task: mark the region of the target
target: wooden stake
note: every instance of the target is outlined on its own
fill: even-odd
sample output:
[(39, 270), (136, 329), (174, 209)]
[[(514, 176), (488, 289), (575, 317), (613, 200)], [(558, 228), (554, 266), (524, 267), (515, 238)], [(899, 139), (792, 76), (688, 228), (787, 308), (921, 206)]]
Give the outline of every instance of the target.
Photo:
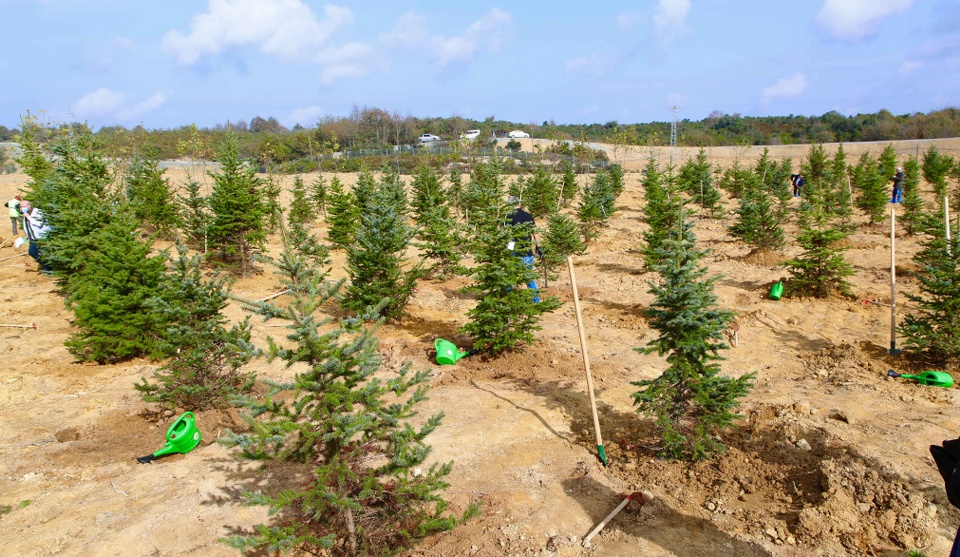
[(263, 302), (276, 298), (285, 294), (289, 293), (289, 290), (286, 290), (282, 291), (258, 300), (255, 301), (257, 302)]
[(890, 348), (888, 352), (889, 355), (898, 355), (902, 352), (896, 346), (896, 284), (895, 261), (895, 228), (896, 212), (895, 208), (891, 208), (890, 250), (891, 304)]
[(10, 256), (0, 259), (0, 261), (4, 261), (12, 259), (19, 257), (25, 256), (28, 254), (26, 253), (21, 253), (16, 255)]
[(951, 251), (951, 234), (949, 218), (949, 207), (948, 198), (946, 195), (944, 198), (944, 211), (946, 243), (946, 247), (948, 255), (952, 255)]
[(35, 323), (31, 323), (30, 325), (10, 324), (0, 324), (0, 327), (19, 328), (21, 328), (36, 329), (37, 327)]
[(590, 368), (585, 331), (583, 324), (582, 314), (579, 301), (572, 256), (567, 256), (566, 260), (570, 277), (580, 342), (586, 377), (587, 387), (590, 401), (599, 457), (604, 466), (608, 464), (603, 445)]

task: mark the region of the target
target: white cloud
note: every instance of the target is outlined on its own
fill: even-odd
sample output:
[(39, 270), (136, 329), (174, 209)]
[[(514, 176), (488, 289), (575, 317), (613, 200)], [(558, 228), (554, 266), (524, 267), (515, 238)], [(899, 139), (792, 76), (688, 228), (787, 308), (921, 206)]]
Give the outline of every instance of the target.
[(805, 74), (798, 72), (792, 76), (784, 78), (780, 78), (775, 84), (765, 88), (762, 91), (762, 95), (765, 102), (777, 97), (790, 97), (798, 95), (805, 91), (807, 86), (807, 78)]
[(622, 29), (629, 29), (633, 27), (637, 21), (641, 20), (641, 14), (636, 12), (630, 13), (622, 13), (617, 15), (617, 25)]
[[(882, 21), (891, 16), (909, 9), (914, 4), (914, 0), (825, 0), (823, 5), (817, 17), (817, 21), (835, 38), (843, 40), (857, 40), (877, 32)], [(902, 26), (894, 23), (889, 36), (903, 39), (903, 34)]]
[(311, 106), (297, 108), (292, 111), (283, 122), (286, 127), (291, 128), (297, 124), (307, 127), (311, 126), (317, 122), (319, 118), (323, 113), (323, 109), (317, 105), (309, 105)]
[(425, 23), (425, 17), (409, 11), (399, 18), (393, 28), (390, 32), (381, 34), (379, 38), (385, 44), (392, 47), (415, 48), (423, 45), (428, 42), (428, 34)]
[(495, 7), (481, 19), (473, 23), (463, 35), (451, 37), (436, 36), (431, 39), (434, 57), (438, 66), (444, 68), (454, 64), (468, 64), (472, 62), (477, 52), (482, 49), (494, 52), (498, 51), (503, 44), (506, 31), (512, 23), (512, 15)]
[(656, 12), (653, 18), (654, 28), (654, 34), (663, 46), (686, 33), (686, 18), (691, 8), (691, 4), (690, 0), (659, 0)]
[(372, 69), (382, 63), (377, 61), (375, 50), (371, 46), (361, 43), (350, 43), (339, 47), (333, 47), (322, 50), (316, 56), (316, 60), (324, 66), (321, 72), (321, 81), (325, 84), (330, 84), (343, 77), (361, 77), (370, 73)]
[(78, 100), (73, 106), (73, 111), (81, 116), (85, 116), (100, 117), (112, 114), (116, 111), (121, 108), (124, 101), (124, 95), (106, 88), (100, 88)]
[(264, 53), (282, 60), (287, 60), (305, 56), (326, 44), (335, 32), (353, 21), (353, 12), (348, 8), (329, 4), (324, 7), (323, 19), (318, 20), (310, 8), (300, 0), (209, 0), (208, 12), (194, 16), (187, 36), (175, 29), (166, 33), (162, 41), (162, 49), (176, 56), (177, 63), (183, 65), (194, 65), (206, 56), (215, 55), (228, 48), (254, 46)]
[(94, 118), (106, 120), (112, 122), (128, 123), (154, 111), (166, 103), (166, 96), (160, 92), (156, 92), (146, 99), (133, 105), (128, 104), (124, 93), (113, 91), (107, 88), (103, 87), (85, 96), (73, 104), (72, 111), (82, 118)]

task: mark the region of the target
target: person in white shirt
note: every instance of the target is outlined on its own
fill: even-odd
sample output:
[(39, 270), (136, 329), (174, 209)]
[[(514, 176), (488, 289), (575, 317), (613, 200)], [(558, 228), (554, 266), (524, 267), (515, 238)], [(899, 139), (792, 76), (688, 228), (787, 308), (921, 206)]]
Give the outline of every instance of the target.
[(31, 201), (21, 201), (20, 206), (24, 220), (23, 227), (29, 241), (28, 254), (37, 261), (40, 266), (40, 271), (47, 274), (51, 273), (52, 269), (43, 259), (40, 242), (48, 234), (51, 229), (45, 220), (43, 213), (38, 209), (33, 207)]

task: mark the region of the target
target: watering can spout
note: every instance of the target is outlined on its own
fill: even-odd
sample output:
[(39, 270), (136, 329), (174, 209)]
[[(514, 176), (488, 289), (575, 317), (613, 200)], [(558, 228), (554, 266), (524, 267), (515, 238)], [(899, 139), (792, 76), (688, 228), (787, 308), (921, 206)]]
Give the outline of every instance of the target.
[(460, 359), (471, 354), (471, 352), (460, 351), (454, 343), (441, 338), (437, 338), (434, 344), (436, 352), (436, 359), (439, 364), (451, 365), (455, 363)]

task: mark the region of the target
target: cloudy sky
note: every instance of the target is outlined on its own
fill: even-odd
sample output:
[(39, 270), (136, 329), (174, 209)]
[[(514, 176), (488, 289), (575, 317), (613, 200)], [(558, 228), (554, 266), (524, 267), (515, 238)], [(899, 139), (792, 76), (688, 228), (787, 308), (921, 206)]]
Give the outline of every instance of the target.
[(326, 3), (303, 0), (0, 0), (3, 28), (0, 34), (0, 123), (13, 129), (28, 110), (53, 122), (86, 121), (95, 128), (112, 125), (170, 128), (193, 123), (202, 126), (273, 116), (286, 125), (312, 126), (323, 115), (346, 116), (354, 106), (374, 106), (404, 115), (502, 119), (523, 123), (566, 123), (670, 121), (670, 106), (679, 106), (678, 119), (700, 120), (714, 111), (747, 115), (819, 115), (834, 110), (846, 115), (886, 109), (898, 114), (960, 106), (960, 0), (652, 0), (629, 2), (540, 1), (360, 0)]

